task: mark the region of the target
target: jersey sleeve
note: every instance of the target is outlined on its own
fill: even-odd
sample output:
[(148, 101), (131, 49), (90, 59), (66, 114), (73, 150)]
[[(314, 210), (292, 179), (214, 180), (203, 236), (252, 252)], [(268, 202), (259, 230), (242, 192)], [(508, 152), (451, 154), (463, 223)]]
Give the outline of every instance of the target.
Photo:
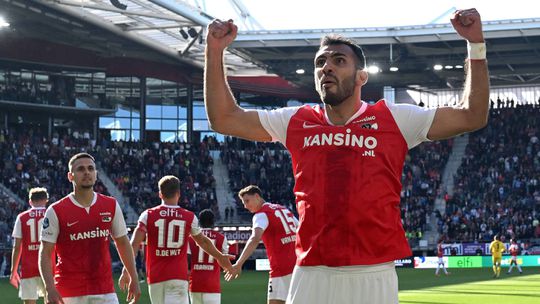
[(195, 236), (201, 233), (201, 230), (199, 226), (199, 222), (197, 217), (195, 215), (194, 217), (191, 226), (190, 230), (190, 234), (194, 236)]
[(301, 107), (286, 107), (273, 110), (257, 110), (258, 115), (261, 123), (264, 128), (271, 136), (273, 142), (279, 141), (284, 144), (286, 143), (286, 139), (287, 129), (289, 122), (291, 118)]
[(41, 232), (41, 240), (51, 243), (56, 243), (60, 231), (58, 219), (53, 207), (49, 207), (46, 211), (43, 221)]
[(22, 239), (22, 227), (21, 223), (20, 214), (19, 214), (16, 219), (14, 226), (13, 232), (12, 233), (12, 237), (15, 238)]
[(437, 109), (430, 109), (408, 104), (387, 104), (399, 129), (407, 143), (409, 149), (413, 148), (422, 142), (429, 141), (427, 134), (431, 126)]
[(224, 236), (223, 242), (222, 246), (221, 251), (223, 254), (228, 254), (229, 252), (229, 246), (227, 238)]
[(137, 229), (139, 229), (144, 232), (147, 232), (147, 226), (148, 210), (146, 210), (142, 212), (138, 220)]
[(116, 208), (115, 213), (112, 224), (112, 237), (114, 238), (118, 238), (127, 235), (127, 230), (124, 218), (123, 213), (118, 202), (116, 202)]
[(264, 229), (265, 231), (269, 224), (269, 222), (268, 218), (266, 214), (262, 212), (258, 213), (256, 213), (253, 217), (253, 229), (258, 228)]

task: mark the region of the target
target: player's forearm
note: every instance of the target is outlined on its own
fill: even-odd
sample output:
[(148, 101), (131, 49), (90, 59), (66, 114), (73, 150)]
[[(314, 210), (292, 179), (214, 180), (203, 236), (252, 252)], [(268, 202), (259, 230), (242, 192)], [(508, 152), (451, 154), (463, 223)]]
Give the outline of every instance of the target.
[(115, 240), (116, 245), (119, 256), (125, 268), (129, 274), (132, 280), (138, 280), (138, 276), (135, 265), (134, 254), (134, 250), (127, 236), (116, 239)]
[(467, 60), (466, 65), (467, 74), (466, 78), (465, 87), (463, 94), (463, 106), (469, 114), (470, 129), (475, 130), (483, 127), (487, 124), (489, 108), (489, 77), (487, 65), (487, 60)]
[(21, 253), (21, 246), (20, 242), (14, 244), (11, 259), (11, 273), (12, 273), (16, 272), (19, 264)]
[(250, 238), (246, 244), (246, 245), (239, 258), (236, 264), (241, 265), (243, 265), (249, 258), (253, 253), (257, 247), (260, 241), (260, 240), (254, 238)]
[(45, 287), (48, 291), (51, 288), (55, 288), (53, 275), (52, 270), (52, 248), (43, 248), (46, 247), (42, 244), (40, 247), (39, 258), (38, 260), (40, 273), (45, 285)]
[(227, 122), (227, 118), (236, 111), (242, 111), (237, 105), (235, 100), (227, 83), (223, 59), (223, 53), (216, 50), (208, 49), (206, 51), (204, 82), (204, 97), (207, 114), (212, 129), (221, 133), (226, 132)]

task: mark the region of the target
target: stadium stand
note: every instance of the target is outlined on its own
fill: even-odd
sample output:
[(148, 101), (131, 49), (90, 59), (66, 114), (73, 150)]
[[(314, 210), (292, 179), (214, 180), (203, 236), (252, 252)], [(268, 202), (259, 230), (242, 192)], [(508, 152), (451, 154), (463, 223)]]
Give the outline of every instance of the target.
[[(539, 140), (540, 122), (539, 109), (534, 105), (521, 106), (518, 102), (518, 107), (508, 108), (502, 103), (500, 109), (491, 110), (489, 125), (484, 129), (471, 135), (466, 154), (455, 178), (455, 192), (453, 196), (446, 196), (446, 210), (439, 222), (439, 232), (449, 241), (490, 241), (495, 233), (523, 239), (538, 236), (538, 221), (540, 217), (538, 206), (540, 202), (540, 145)], [(515, 105), (512, 100), (509, 105)]]

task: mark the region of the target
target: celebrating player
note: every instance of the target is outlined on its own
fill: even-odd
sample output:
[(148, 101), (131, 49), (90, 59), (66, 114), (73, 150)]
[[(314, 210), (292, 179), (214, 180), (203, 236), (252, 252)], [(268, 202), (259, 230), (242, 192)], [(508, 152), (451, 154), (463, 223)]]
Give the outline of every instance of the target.
[(475, 9), (457, 10), (450, 21), (457, 33), (467, 41), (469, 58), (466, 62), (467, 73), (464, 92), (458, 106), (430, 109), (381, 101), (372, 106), (361, 100), (361, 91), (368, 79), (365, 57), (361, 48), (352, 41), (340, 36), (325, 36), (314, 58), (314, 81), (323, 105), (281, 108), (273, 111), (261, 110), (256, 111), (246, 110), (238, 106), (227, 83), (224, 65), (224, 51), (235, 39), (238, 29), (232, 20), (226, 21), (214, 20), (207, 28), (204, 92), (208, 118), (213, 131), (256, 141), (280, 141), (291, 152), (295, 181), (294, 192), (300, 220), (296, 244), (297, 261), (287, 302), (292, 304), (305, 303), (398, 303), (398, 283), (393, 260), (412, 255), (401, 222), (399, 208), (402, 170), (407, 151), (424, 141), (444, 139), (484, 127), (488, 121), (489, 98), (489, 81), (484, 40), (480, 15)]
[(444, 255), (444, 251), (442, 245), (443, 241), (441, 240), (439, 240), (437, 247), (437, 251), (438, 261), (437, 268), (435, 274), (437, 276), (439, 276), (439, 272), (440, 268), (442, 268), (446, 276), (450, 274), (446, 269), (443, 257)]

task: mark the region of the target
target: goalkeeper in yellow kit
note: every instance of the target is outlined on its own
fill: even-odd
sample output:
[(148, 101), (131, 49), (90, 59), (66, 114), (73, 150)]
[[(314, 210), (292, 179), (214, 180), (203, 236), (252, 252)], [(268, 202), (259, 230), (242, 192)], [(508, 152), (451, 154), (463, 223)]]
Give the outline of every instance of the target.
[(492, 255), (493, 269), (494, 274), (493, 277), (498, 278), (500, 274), (501, 268), (502, 253), (505, 251), (505, 247), (503, 243), (500, 241), (500, 237), (498, 233), (494, 237), (494, 239), (491, 243), (489, 248)]

